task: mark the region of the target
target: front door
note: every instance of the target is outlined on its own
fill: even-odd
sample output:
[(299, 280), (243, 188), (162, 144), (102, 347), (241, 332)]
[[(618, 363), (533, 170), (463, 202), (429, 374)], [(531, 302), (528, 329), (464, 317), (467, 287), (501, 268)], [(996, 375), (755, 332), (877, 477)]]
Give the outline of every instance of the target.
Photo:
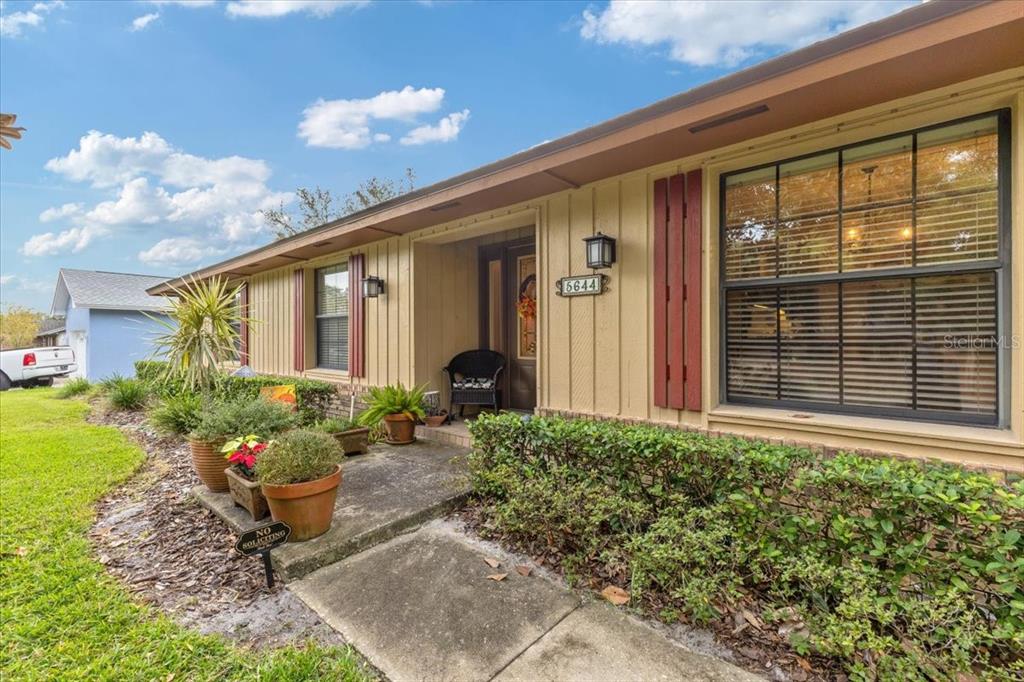
[(507, 362), (502, 383), (504, 408), (532, 412), (536, 405), (536, 358), (538, 349), (537, 322), (537, 284), (535, 246), (532, 239), (484, 247), (481, 252), (481, 346), (502, 352)]

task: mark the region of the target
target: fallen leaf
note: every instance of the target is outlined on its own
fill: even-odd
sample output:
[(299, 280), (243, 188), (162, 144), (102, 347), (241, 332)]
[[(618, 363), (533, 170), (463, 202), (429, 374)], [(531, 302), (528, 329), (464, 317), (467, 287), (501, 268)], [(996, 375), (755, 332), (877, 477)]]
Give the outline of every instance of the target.
[(613, 585), (609, 585), (600, 593), (606, 600), (615, 605), (623, 605), (629, 602), (630, 598), (630, 593), (623, 589)]
[(489, 557), (485, 557), (484, 562), (488, 564), (492, 568), (497, 568), (501, 565), (499, 560)]
[(502, 581), (507, 577), (508, 573), (500, 573), (496, 574), (488, 575), (487, 578), (496, 582)]
[(525, 565), (517, 565), (515, 571), (520, 575), (524, 577), (529, 576), (532, 570), (532, 567)]
[(759, 630), (763, 627), (763, 623), (757, 616), (747, 609), (743, 609), (742, 614), (744, 618), (750, 625)]
[(28, 549), (22, 546), (18, 546), (15, 551), (15, 555), (19, 557), (25, 557), (28, 553)]
[(812, 671), (812, 666), (810, 662), (806, 659), (797, 655), (796, 659), (799, 666), (808, 672)]

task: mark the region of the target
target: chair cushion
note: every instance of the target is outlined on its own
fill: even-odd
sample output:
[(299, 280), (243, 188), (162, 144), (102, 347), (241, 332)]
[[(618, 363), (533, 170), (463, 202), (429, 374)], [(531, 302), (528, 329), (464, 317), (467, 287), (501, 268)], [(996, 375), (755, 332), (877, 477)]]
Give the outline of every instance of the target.
[(490, 378), (481, 378), (467, 377), (460, 380), (453, 381), (452, 385), (454, 389), (465, 390), (469, 389), (484, 390), (489, 390), (494, 388), (494, 381)]

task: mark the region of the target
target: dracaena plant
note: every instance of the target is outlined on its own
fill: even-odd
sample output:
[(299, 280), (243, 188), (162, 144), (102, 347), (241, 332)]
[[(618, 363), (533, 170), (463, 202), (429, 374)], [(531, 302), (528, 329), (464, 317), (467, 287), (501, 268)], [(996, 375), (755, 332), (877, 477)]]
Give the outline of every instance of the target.
[(175, 379), (191, 390), (207, 390), (216, 383), (221, 363), (234, 358), (239, 337), (238, 328), (241, 322), (252, 322), (243, 317), (236, 300), (238, 287), (229, 285), (226, 280), (219, 278), (201, 280), (192, 278), (182, 287), (171, 287), (175, 298), (171, 299), (167, 319), (153, 315), (146, 315), (163, 329), (153, 340), (154, 347), (153, 358), (167, 361), (166, 380)]
[(407, 389), (403, 384), (399, 384), (380, 387), (373, 387), (369, 389), (366, 401), (368, 407), (359, 417), (359, 422), (365, 426), (373, 427), (380, 423), (385, 416), (401, 414), (412, 420), (421, 419), (426, 415), (422, 405), (426, 385)]

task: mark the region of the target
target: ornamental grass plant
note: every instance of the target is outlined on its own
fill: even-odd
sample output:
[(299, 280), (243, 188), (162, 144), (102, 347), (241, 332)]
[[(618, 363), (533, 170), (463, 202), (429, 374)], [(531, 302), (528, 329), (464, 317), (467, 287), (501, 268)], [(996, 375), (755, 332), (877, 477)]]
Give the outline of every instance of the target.
[(283, 434), (270, 443), (255, 462), (255, 474), (260, 483), (274, 485), (287, 485), (314, 481), (332, 474), (343, 458), (343, 453), (336, 439), (321, 431), (306, 429), (296, 429)]

